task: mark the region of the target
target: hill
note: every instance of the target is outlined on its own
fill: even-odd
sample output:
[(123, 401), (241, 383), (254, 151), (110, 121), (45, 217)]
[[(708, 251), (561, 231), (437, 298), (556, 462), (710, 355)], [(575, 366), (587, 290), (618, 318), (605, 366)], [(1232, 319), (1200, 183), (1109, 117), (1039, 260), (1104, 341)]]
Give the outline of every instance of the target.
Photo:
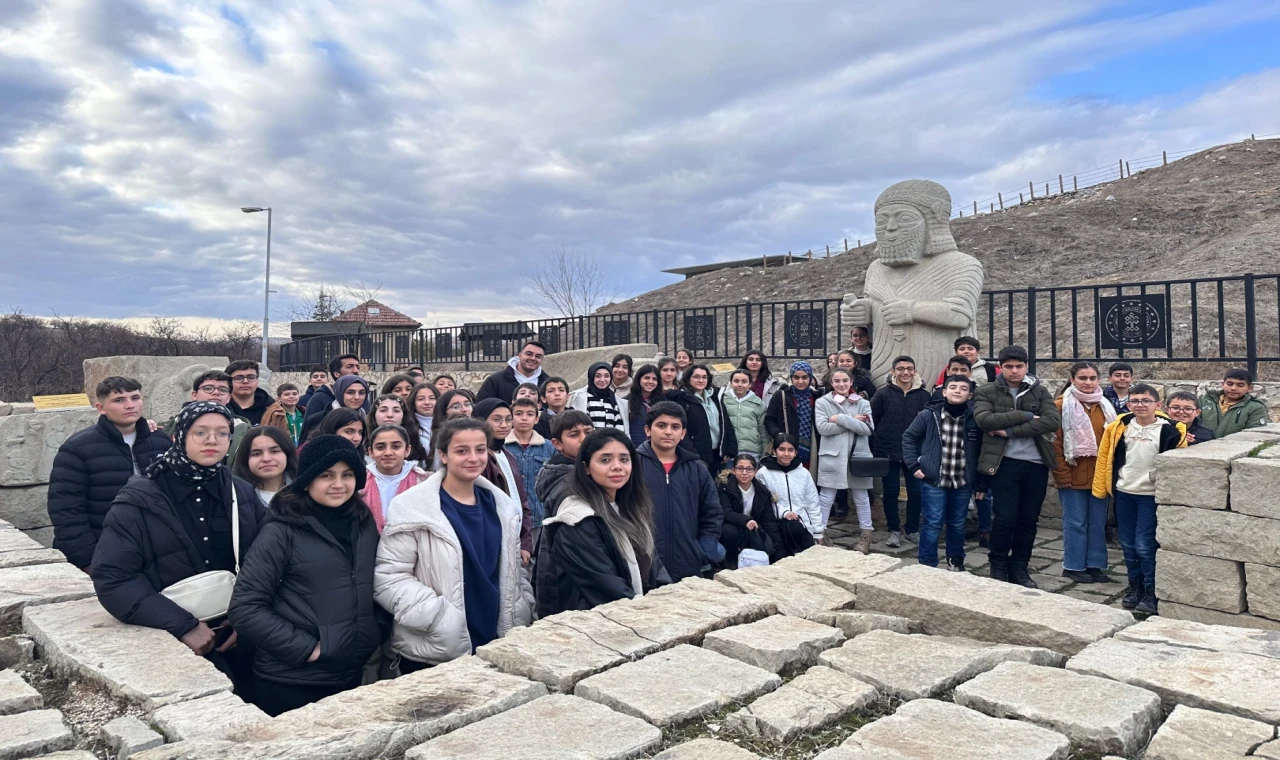
[[(1004, 211), (952, 220), (951, 228), (960, 249), (977, 257), (985, 265), (987, 289), (1131, 282), (1280, 271), (1280, 140), (1238, 142), (1216, 147), (1121, 180), (1031, 202)], [(863, 275), (875, 247), (872, 243), (840, 255), (782, 267), (745, 267), (699, 275), (600, 309), (599, 314), (726, 304), (748, 300), (756, 302), (843, 297), (848, 292), (861, 292)]]

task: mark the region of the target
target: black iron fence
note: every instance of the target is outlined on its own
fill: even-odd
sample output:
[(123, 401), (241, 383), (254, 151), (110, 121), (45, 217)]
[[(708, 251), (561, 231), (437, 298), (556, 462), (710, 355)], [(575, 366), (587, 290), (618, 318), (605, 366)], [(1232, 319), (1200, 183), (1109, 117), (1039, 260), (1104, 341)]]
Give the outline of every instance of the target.
[[(1010, 342), (1026, 346), (1034, 362), (1063, 362), (1075, 360), (1233, 364), (1246, 366), (1256, 377), (1262, 362), (1280, 368), (1280, 274), (1063, 287), (992, 290), (982, 292), (975, 333), (989, 353)], [(464, 365), (507, 361), (530, 339), (540, 339), (548, 353), (632, 343), (654, 343), (668, 356), (683, 347), (706, 360), (737, 360), (750, 348), (781, 359), (819, 359), (850, 344), (849, 329), (840, 323), (838, 299), (736, 304), (553, 319), (471, 324), (418, 330), (315, 337), (283, 345), (280, 369), (293, 372), (323, 365), (333, 356), (353, 352), (375, 368), (390, 369), (419, 365)]]

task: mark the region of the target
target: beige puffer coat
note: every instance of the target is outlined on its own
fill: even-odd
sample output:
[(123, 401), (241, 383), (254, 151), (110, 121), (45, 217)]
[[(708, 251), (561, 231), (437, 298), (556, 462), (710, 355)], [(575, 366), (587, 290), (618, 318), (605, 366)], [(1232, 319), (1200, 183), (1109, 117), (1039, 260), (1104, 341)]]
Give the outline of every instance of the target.
[[(394, 497), (388, 508), (375, 566), (374, 591), (376, 601), (393, 615), (395, 623), (390, 645), (397, 654), (419, 662), (437, 664), (470, 654), (472, 650), (465, 617), (462, 550), (455, 531), (440, 507), (440, 492), (445, 472), (439, 471), (424, 482)], [(521, 509), (507, 494), (482, 477), (475, 484), (492, 492), (501, 522), (503, 546), (500, 564), (498, 635), (505, 636), (512, 628), (532, 623), (533, 595), (528, 580), (521, 575), (520, 560)]]

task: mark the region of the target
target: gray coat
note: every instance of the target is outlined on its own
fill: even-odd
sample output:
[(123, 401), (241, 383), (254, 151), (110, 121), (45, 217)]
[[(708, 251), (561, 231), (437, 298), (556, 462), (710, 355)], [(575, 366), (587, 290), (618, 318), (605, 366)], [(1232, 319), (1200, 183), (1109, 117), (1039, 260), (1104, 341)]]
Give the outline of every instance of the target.
[[(871, 417), (871, 407), (868, 401), (856, 395), (846, 399), (843, 404), (837, 404), (830, 393), (820, 398), (815, 404), (814, 423), (821, 435), (816, 481), (819, 488), (852, 489), (869, 489), (873, 487), (873, 478), (853, 478), (848, 475), (848, 461), (851, 457), (862, 458), (872, 458), (870, 437), (873, 431), (873, 423), (859, 421), (856, 416), (862, 414)], [(832, 415), (838, 415), (837, 422), (833, 423), (828, 421)]]

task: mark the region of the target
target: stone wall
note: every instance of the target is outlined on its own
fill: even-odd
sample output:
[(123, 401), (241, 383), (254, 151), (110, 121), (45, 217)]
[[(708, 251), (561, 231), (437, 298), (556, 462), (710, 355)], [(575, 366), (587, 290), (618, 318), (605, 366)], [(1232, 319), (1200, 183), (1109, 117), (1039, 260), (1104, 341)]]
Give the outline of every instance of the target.
[(1156, 587), (1162, 615), (1201, 622), (1280, 630), (1280, 445), (1280, 424), (1275, 423), (1159, 456), (1156, 473), (1158, 510)]
[(97, 411), (85, 410), (35, 413), (21, 408), (18, 413), (0, 416), (0, 519), (9, 522), (46, 546), (52, 546), (52, 529), (47, 510), (47, 496), (49, 477), (56, 451), (71, 434), (95, 423), (98, 417)]

